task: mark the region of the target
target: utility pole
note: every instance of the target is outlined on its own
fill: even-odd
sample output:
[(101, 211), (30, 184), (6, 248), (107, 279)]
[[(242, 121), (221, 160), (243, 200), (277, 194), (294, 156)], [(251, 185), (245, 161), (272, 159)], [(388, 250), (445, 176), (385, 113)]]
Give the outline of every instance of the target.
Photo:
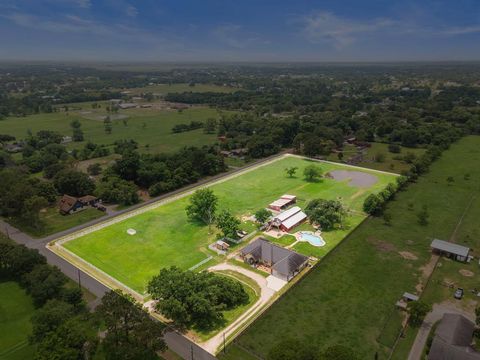
[(191, 360), (194, 360), (193, 351), (193, 345), (191, 345)]
[(223, 332), (223, 352), (225, 355), (226, 351), (226, 345), (225, 336), (225, 332)]
[(77, 269), (78, 273), (78, 283), (80, 290), (81, 288), (81, 276), (80, 269)]

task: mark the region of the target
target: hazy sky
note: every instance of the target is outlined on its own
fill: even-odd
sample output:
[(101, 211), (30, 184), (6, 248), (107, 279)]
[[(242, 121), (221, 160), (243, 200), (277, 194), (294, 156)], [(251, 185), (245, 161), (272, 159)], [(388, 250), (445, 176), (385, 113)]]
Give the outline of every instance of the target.
[(330, 1), (284, 0), (147, 0), (0, 0), (0, 59), (48, 60), (197, 61), (376, 61), (433, 60), (480, 60), (480, 0), (381, 0), (334, 0)]

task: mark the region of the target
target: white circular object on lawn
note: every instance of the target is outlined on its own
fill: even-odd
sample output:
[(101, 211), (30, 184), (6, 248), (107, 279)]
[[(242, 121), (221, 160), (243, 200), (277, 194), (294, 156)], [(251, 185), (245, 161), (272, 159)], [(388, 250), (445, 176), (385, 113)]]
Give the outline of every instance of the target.
[(130, 235), (134, 235), (136, 234), (136, 230), (131, 228), (127, 230), (127, 233)]

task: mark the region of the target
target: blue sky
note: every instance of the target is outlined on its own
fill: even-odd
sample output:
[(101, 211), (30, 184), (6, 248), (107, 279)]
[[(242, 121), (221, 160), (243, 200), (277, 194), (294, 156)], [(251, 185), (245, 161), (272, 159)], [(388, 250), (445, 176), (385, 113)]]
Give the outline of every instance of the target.
[(344, 0), (328, 1), (286, 0), (142, 0), (0, 0), (0, 59), (49, 60), (186, 61), (394, 61), (417, 60), (480, 60), (480, 0), (418, 0)]

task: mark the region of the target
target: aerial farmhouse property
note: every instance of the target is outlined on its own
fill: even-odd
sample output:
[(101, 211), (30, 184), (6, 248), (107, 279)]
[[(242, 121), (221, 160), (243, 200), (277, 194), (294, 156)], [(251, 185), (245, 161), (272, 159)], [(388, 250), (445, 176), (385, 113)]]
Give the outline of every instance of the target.
[(303, 269), (308, 264), (308, 257), (291, 250), (278, 246), (263, 238), (258, 238), (249, 244), (240, 251), (240, 258), (244, 260), (247, 264), (254, 266), (262, 266), (269, 270), (272, 275), (285, 281), (289, 281)]

